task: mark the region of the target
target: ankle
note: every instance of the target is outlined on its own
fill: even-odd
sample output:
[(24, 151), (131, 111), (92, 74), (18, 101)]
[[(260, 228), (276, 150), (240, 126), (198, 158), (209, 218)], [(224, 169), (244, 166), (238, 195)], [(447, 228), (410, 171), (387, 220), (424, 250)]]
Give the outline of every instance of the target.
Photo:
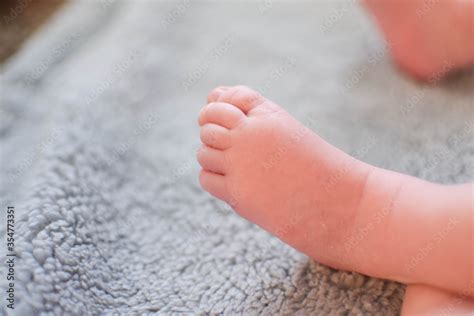
[(391, 223), (393, 219), (395, 210), (399, 201), (404, 182), (406, 181), (405, 176), (375, 167), (367, 165), (368, 169), (360, 199), (356, 212), (357, 216), (351, 231), (345, 251), (353, 258), (354, 270), (361, 273), (377, 277), (400, 281), (400, 278), (395, 277), (399, 273), (396, 267), (391, 267), (390, 263), (393, 261), (387, 247), (387, 241), (391, 239), (398, 232), (394, 232)]

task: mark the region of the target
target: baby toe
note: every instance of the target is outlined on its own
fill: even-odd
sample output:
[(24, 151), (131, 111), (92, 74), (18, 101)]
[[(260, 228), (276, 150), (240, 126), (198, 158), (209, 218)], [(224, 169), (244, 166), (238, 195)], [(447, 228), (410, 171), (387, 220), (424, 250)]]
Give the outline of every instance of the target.
[(208, 146), (218, 149), (224, 150), (225, 149), (230, 148), (231, 144), (231, 136), (229, 130), (219, 125), (211, 123), (207, 123), (201, 127), (200, 134), (201, 141)]
[(223, 151), (212, 148), (208, 146), (204, 145), (199, 150), (197, 154), (197, 158), (199, 163), (203, 169), (209, 171), (219, 174), (224, 175), (226, 172), (226, 167), (225, 154)]
[(244, 113), (233, 105), (226, 103), (219, 102), (215, 103), (210, 103), (204, 107), (201, 111), (199, 115), (199, 124), (202, 126), (208, 123), (213, 123), (222, 126), (226, 128), (231, 129), (235, 127), (240, 124), (245, 117)]
[(222, 200), (227, 201), (228, 199), (228, 194), (226, 186), (226, 182), (225, 176), (204, 170), (201, 170), (199, 177), (200, 184), (204, 189), (212, 195)]

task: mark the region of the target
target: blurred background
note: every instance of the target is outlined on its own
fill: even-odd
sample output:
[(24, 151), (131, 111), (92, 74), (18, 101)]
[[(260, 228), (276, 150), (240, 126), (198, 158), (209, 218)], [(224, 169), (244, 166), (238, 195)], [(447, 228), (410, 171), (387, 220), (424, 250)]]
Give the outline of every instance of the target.
[(468, 72), (433, 85), (419, 84), (394, 67), (386, 45), (369, 14), (355, 1), (257, 1), (202, 1), (100, 0), (94, 1), (10, 0), (1, 2), (1, 104), (0, 138), (2, 154), (0, 191), (2, 204), (15, 205), (17, 210), (21, 269), (16, 285), (21, 315), (49, 312), (57, 314), (105, 313), (288, 314), (372, 314), (395, 315), (399, 312), (404, 290), (402, 285), (335, 270), (317, 264), (241, 218), (201, 190), (196, 179), (199, 168), (194, 155), (200, 143), (197, 122), (198, 111), (206, 102), (207, 93), (217, 85), (245, 84), (256, 89), (286, 109), (329, 142), (361, 160), (383, 167), (441, 183), (472, 182), (474, 149), (472, 143), (474, 76)]

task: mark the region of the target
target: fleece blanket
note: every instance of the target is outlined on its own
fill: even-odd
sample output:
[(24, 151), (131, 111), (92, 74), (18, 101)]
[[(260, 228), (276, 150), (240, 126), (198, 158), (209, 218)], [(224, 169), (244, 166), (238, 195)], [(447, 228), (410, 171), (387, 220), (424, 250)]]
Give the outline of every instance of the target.
[[(334, 145), (366, 162), (440, 183), (458, 183), (473, 180), (473, 75), (468, 73), (434, 85), (421, 85), (401, 74), (391, 62), (386, 46), (368, 15), (353, 1), (278, 2), (274, 1), (91, 1), (70, 2), (25, 44), (22, 50), (1, 67), (1, 222), (6, 223), (8, 206), (14, 215), (14, 311), (2, 300), (2, 313), (20, 315), (174, 314), (317, 315), (397, 315), (400, 310), (405, 288), (401, 284), (375, 279), (354, 273), (334, 270), (317, 263), (232, 212), (230, 208), (203, 192), (198, 184), (195, 151), (200, 146), (196, 118), (209, 90), (217, 85), (245, 84), (255, 88), (282, 106)], [(9, 267), (3, 263), (0, 286), (3, 294), (9, 287)], [(2, 253), (7, 254), (6, 225), (2, 224)]]

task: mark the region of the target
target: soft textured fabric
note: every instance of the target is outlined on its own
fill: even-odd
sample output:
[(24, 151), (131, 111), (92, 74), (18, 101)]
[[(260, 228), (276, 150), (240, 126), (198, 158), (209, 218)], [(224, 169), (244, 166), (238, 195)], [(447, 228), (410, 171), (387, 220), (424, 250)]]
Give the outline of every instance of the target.
[[(198, 185), (195, 152), (200, 143), (196, 118), (209, 90), (217, 85), (245, 84), (254, 87), (289, 111), (332, 144), (369, 163), (442, 183), (458, 183), (473, 180), (473, 74), (465, 74), (434, 86), (424, 86), (407, 78), (392, 65), (384, 44), (368, 15), (353, 1), (278, 2), (274, 1), (239, 2), (165, 1), (82, 1), (68, 4), (12, 58), (2, 67), (0, 128), (1, 168), (0, 194), (2, 209), (11, 204), (16, 209), (16, 315), (161, 314), (366, 315), (370, 314), (395, 315), (400, 311), (404, 290), (402, 285), (321, 266), (237, 215), (230, 208), (210, 197)], [(1, 291), (7, 286), (2, 275)], [(3, 314), (8, 312), (2, 301)], [(5, 250), (5, 237), (0, 242)]]

